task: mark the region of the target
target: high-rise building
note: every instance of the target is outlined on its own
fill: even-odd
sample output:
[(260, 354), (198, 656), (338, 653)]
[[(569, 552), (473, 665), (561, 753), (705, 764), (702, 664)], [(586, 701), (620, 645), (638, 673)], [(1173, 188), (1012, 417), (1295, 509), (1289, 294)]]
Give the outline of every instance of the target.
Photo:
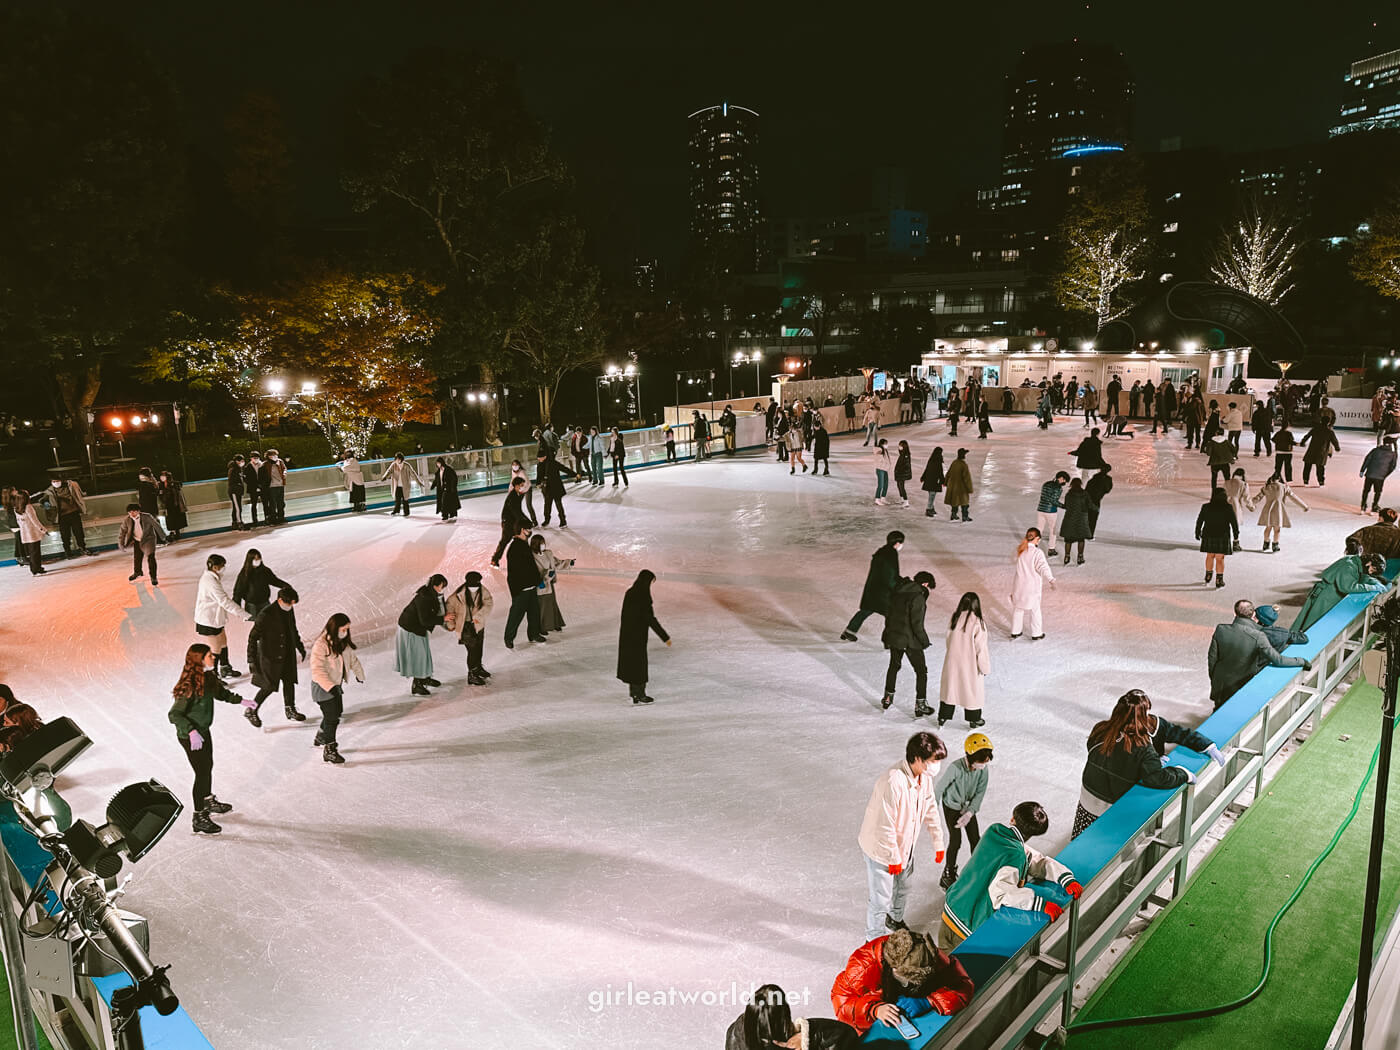
[(1344, 77), (1344, 89), (1339, 124), (1330, 129), (1330, 136), (1336, 136), (1361, 131), (1400, 128), (1400, 49), (1354, 62)]
[(1076, 41), (1035, 46), (1024, 51), (1006, 83), (1002, 176), (996, 203), (999, 208), (1014, 208), (1032, 203), (1047, 167), (1062, 159), (1127, 149), (1130, 141), (1134, 87), (1132, 75), (1122, 54), (1107, 45)]
[(745, 107), (724, 103), (695, 111), (687, 117), (689, 126), (691, 233), (695, 244), (710, 251), (728, 268), (752, 271), (758, 264), (761, 216), (758, 197), (757, 137), (759, 114)]

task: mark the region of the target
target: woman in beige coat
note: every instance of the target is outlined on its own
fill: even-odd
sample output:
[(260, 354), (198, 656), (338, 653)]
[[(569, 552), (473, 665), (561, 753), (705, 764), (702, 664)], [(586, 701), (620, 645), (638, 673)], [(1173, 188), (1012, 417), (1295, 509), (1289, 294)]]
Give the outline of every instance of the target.
[(359, 683), (365, 682), (364, 670), (356, 654), (356, 646), (350, 636), (350, 618), (342, 612), (332, 615), (313, 645), (309, 658), (313, 697), (322, 710), (322, 722), (312, 745), (323, 747), (323, 759), (326, 763), (341, 764), (345, 761), (338, 751), (336, 734), (343, 712), (343, 687), (352, 674)]
[(541, 577), (539, 594), (540, 612), (540, 627), (542, 634), (562, 630), (566, 625), (558, 606), (556, 592), (557, 572), (574, 567), (575, 559), (560, 559), (544, 546), (545, 539), (543, 535), (537, 534), (530, 540), (530, 548)]
[(977, 728), (985, 724), (982, 715), (985, 697), (984, 679), (990, 670), (988, 638), (981, 611), (979, 594), (967, 591), (962, 597), (950, 622), (940, 684), (940, 705), (938, 720), (940, 727), (953, 718), (955, 706), (964, 708), (969, 727)]
[[(1310, 509), (1292, 490), (1279, 474), (1275, 472), (1256, 497), (1261, 509), (1257, 523), (1265, 528), (1261, 550), (1279, 552), (1280, 529), (1291, 527), (1287, 506), (1290, 501), (1297, 504), (1306, 512)], [(1270, 535), (1272, 530), (1273, 537), (1271, 546)]]

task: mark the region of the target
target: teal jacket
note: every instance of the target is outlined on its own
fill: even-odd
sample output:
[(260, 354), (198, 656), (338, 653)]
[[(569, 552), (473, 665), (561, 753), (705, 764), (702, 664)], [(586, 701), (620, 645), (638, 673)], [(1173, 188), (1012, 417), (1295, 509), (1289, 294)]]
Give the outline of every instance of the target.
[(964, 756), (950, 763), (937, 782), (936, 795), (942, 806), (956, 813), (970, 812), (975, 813), (980, 810), (989, 780), (989, 771), (985, 766), (977, 771), (970, 768), (968, 758)]
[(1005, 824), (994, 824), (983, 835), (961, 875), (946, 895), (943, 920), (957, 935), (958, 941), (968, 937), (999, 908), (1004, 906), (1033, 911), (1045, 911), (1046, 900), (1024, 885), (1027, 877), (1056, 882), (1063, 887), (1074, 881), (1074, 875), (1065, 866), (1027, 846), (1016, 829)]

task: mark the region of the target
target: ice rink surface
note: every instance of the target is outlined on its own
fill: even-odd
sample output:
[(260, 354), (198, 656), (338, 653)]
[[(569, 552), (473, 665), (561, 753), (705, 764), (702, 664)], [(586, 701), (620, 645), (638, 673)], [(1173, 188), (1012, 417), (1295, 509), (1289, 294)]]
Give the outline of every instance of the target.
[[(154, 775), (187, 800), (191, 775), (165, 714), (192, 628), (194, 587), (209, 552), (226, 555), (228, 589), (250, 544), (301, 593), (297, 624), (308, 644), (333, 611), (349, 613), (369, 682), (347, 687), (341, 768), (322, 763), (305, 663), (298, 692), (307, 723), (287, 723), (273, 697), (256, 731), (230, 705), (215, 705), (215, 792), (235, 805), (217, 839), (191, 835), (187, 816), (139, 865), (123, 905), (150, 918), (154, 959), (167, 963), (183, 1003), (219, 1050), (717, 1047), (750, 986), (772, 980), (828, 1017), (830, 983), (863, 938), (866, 875), (855, 835), (872, 785), (915, 729), (912, 672), (905, 666), (894, 708), (879, 711), (885, 660), (876, 617), (853, 645), (836, 639), (857, 604), (869, 556), (892, 527), (906, 531), (902, 573), (930, 567), (938, 581), (929, 609), (931, 695), (935, 698), (946, 622), (962, 591), (980, 592), (992, 637), (986, 730), (997, 747), (983, 827), (1030, 797), (1047, 805), (1053, 829), (1037, 846), (1052, 852), (1068, 841), (1087, 731), (1127, 688), (1145, 688), (1161, 714), (1194, 725), (1210, 712), (1204, 656), (1211, 631), (1239, 596), (1296, 607), (1314, 575), (1342, 553), (1343, 537), (1360, 526), (1358, 465), (1371, 437), (1344, 431), (1326, 488), (1294, 486), (1312, 512), (1296, 515), (1279, 554), (1261, 554), (1253, 514), (1243, 528), (1246, 552), (1227, 558), (1227, 588), (1206, 587), (1192, 524), (1209, 487), (1206, 462), (1175, 433), (1106, 444), (1115, 480), (1084, 566), (1052, 564), (1059, 586), (1045, 593), (1046, 640), (1008, 640), (1010, 563), (1021, 531), (1034, 522), (1038, 490), (1087, 431), (1067, 420), (1042, 433), (1030, 417), (995, 418), (992, 438), (948, 437), (944, 420), (884, 432), (914, 448), (913, 508), (873, 507), (873, 469), (858, 436), (835, 439), (831, 477), (794, 476), (760, 453), (633, 473), (631, 489), (570, 489), (568, 531), (546, 530), (556, 554), (579, 559), (558, 589), (567, 629), (545, 645), (500, 643), (508, 599), (503, 572), (487, 564), (499, 534), (499, 494), (466, 501), (458, 524), (441, 524), (425, 504), (407, 521), (383, 513), (180, 542), (160, 551), (161, 587), (128, 583), (124, 554), (57, 564), (42, 581), (19, 567), (0, 570), (0, 677), (45, 717), (73, 716), (97, 745), (59, 780), (77, 815), (96, 820), (117, 786)], [(482, 570), (497, 601), (485, 658), (492, 685), (467, 687), (464, 650), (439, 630), (432, 638), (441, 689), (417, 699), (392, 669), (395, 621), (416, 587), (439, 570), (456, 586), (469, 569)], [(655, 611), (676, 645), (651, 644), (653, 707), (636, 709), (613, 676), (621, 595), (641, 567), (656, 571)], [(975, 488), (969, 525), (925, 518), (917, 478), (933, 445), (968, 448)], [(917, 927), (936, 922), (942, 898), (931, 850), (921, 841), (908, 920)], [(229, 627), (235, 667), (246, 669), (246, 623)], [(1247, 431), (1242, 465), (1257, 488), (1272, 462), (1250, 457)], [(955, 756), (968, 729), (958, 720), (943, 733)]]

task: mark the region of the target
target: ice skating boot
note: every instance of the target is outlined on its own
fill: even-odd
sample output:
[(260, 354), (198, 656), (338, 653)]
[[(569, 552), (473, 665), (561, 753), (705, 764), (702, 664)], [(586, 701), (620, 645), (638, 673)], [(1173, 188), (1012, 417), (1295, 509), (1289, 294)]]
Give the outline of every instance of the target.
[(440, 687), (442, 683), (438, 680), (432, 677), (429, 677), (422, 680), (424, 684), (430, 687)]
[(206, 810), (200, 810), (193, 816), (192, 829), (194, 833), (214, 835), (221, 833), (222, 827), (213, 821)]
[(232, 811), (233, 807), (231, 805), (218, 800), (216, 796), (212, 795), (205, 800), (204, 811), (211, 813), (224, 814)]
[(1217, 589), (1223, 588), (1225, 584), (1223, 573), (1218, 573), (1216, 576), (1215, 585)]
[(885, 919), (885, 923), (888, 929), (892, 931), (901, 930), (908, 930), (909, 928), (905, 922), (901, 919), (895, 919), (890, 916), (886, 915)]
[(431, 696), (430, 692), (420, 679), (414, 679), (411, 690), (411, 695), (420, 696)]
[(950, 860), (945, 866), (939, 884), (942, 889), (946, 891), (954, 885), (958, 878), (959, 874), (956, 864)]
[(1208, 584), (1213, 580), (1214, 574), (1212, 571), (1206, 571), (1204, 578), (1204, 583)]
[(244, 716), (254, 728), (261, 728), (262, 724), (261, 720), (255, 707), (251, 706), (245, 706), (243, 712)]
[(479, 673), (473, 672), (468, 675), (467, 681), (469, 685), (479, 686), (483, 686), (487, 684), (487, 679)]
[(290, 721), (295, 721), (300, 722), (306, 720), (306, 716), (299, 712), (294, 704), (284, 704), (284, 713), (286, 718)]
[(1272, 552), (1275, 553), (1279, 552), (1280, 548), (1278, 543), (1274, 542), (1272, 545)]
[(892, 704), (895, 696), (891, 693), (886, 693), (881, 700), (881, 704), (882, 710), (887, 710)]
[(840, 640), (853, 642), (858, 640), (858, 636), (849, 630), (844, 630), (840, 636)]
[(325, 743), (323, 731), (318, 728), (313, 741), (313, 747), (321, 747)]
[(330, 742), (323, 745), (323, 761), (332, 764), (345, 764), (345, 759), (340, 755), (336, 742)]

